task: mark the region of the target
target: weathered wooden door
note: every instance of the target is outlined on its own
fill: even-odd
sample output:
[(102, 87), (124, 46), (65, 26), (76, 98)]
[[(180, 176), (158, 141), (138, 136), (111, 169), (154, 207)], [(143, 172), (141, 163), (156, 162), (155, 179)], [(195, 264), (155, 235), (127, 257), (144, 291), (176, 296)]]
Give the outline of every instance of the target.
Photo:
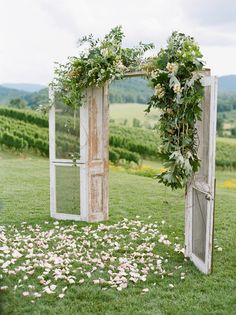
[(82, 173), (81, 180), (82, 198), (81, 209), (83, 209), (83, 219), (89, 222), (95, 222), (108, 219), (108, 182), (109, 160), (109, 123), (108, 100), (108, 84), (106, 84), (100, 88), (92, 87), (87, 89), (86, 103), (85, 106), (81, 107), (81, 130), (80, 128), (81, 136), (81, 160), (85, 163), (81, 168)]
[(201, 160), (201, 166), (198, 172), (194, 175), (189, 183), (187, 188), (185, 216), (185, 256), (190, 258), (200, 271), (206, 274), (210, 273), (212, 269), (213, 232), (214, 216), (215, 186), (215, 156), (216, 134), (217, 91), (217, 81), (216, 77), (210, 75), (210, 71), (206, 71), (202, 82), (204, 86), (204, 99), (202, 103), (202, 120), (197, 122), (198, 138), (198, 143), (199, 149), (198, 153)]
[(80, 109), (75, 111), (56, 99), (52, 87), (49, 91), (49, 95), (51, 102), (51, 106), (49, 112), (49, 146), (50, 168), (50, 211), (53, 218), (58, 219), (83, 220), (83, 210), (80, 205), (83, 199), (81, 180), (83, 173), (82, 169), (85, 163), (80, 157)]
[(109, 152), (108, 147), (109, 143), (108, 134), (109, 123), (108, 114), (108, 86), (106, 83), (102, 88), (88, 88), (84, 105), (74, 111), (60, 101), (58, 102), (55, 98), (52, 89), (50, 92), (50, 97), (52, 105), (49, 112), (50, 184), (50, 206), (51, 216), (56, 219), (75, 220), (80, 220), (92, 222), (104, 220), (108, 218), (108, 174)]

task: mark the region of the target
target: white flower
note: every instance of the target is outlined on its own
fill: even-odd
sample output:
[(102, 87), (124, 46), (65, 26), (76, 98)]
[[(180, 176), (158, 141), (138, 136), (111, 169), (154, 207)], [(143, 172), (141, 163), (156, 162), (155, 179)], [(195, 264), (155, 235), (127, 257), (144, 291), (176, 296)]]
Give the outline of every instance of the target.
[(160, 71), (157, 69), (152, 71), (151, 71), (150, 75), (152, 79), (154, 79), (159, 76)]
[(160, 85), (162, 84), (158, 84), (155, 86), (154, 93), (159, 99), (163, 98), (165, 94), (165, 89)]
[(176, 94), (179, 94), (181, 91), (181, 85), (179, 84), (174, 84), (173, 89)]
[(171, 73), (177, 73), (178, 69), (178, 65), (175, 63), (167, 63), (166, 69)]
[(55, 293), (47, 286), (42, 290), (48, 294), (50, 294)]
[(61, 299), (64, 298), (64, 294), (62, 293), (60, 294), (59, 295), (60, 300)]
[(50, 285), (50, 290), (54, 291), (56, 289), (56, 285), (52, 285), (54, 284)]
[(0, 247), (0, 251), (2, 251), (6, 253), (9, 253), (9, 247), (5, 245), (5, 246)]
[(125, 283), (121, 283), (120, 286), (122, 289), (127, 288), (128, 285), (127, 282), (123, 282)]
[(75, 282), (75, 280), (71, 278), (69, 278), (68, 281), (70, 284), (74, 284)]
[(172, 288), (170, 289), (174, 288), (174, 285), (173, 284), (169, 284), (169, 288)]
[(104, 57), (108, 57), (109, 53), (109, 49), (107, 48), (103, 48), (102, 50), (101, 48), (101, 53)]
[(145, 288), (141, 291), (145, 293), (149, 292), (149, 288)]
[(95, 284), (99, 284), (100, 283), (99, 279), (94, 279), (96, 280), (93, 280), (94, 285)]
[(8, 289), (8, 286), (2, 286), (1, 288), (0, 286), (0, 290), (4, 290)]
[(10, 261), (6, 261), (2, 266), (2, 269), (4, 269), (8, 267), (11, 263)]
[(127, 70), (125, 69), (127, 68), (123, 65), (122, 61), (119, 60), (117, 63), (117, 68), (121, 71)]
[(22, 295), (25, 296), (29, 296), (29, 292), (23, 292)]

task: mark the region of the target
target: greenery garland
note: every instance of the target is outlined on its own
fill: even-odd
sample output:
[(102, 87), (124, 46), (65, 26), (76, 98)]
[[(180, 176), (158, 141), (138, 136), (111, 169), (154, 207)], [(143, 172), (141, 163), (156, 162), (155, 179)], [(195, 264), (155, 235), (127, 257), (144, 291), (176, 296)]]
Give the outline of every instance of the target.
[(203, 68), (202, 55), (197, 44), (194, 42), (193, 38), (177, 32), (173, 32), (166, 49), (161, 49), (156, 56), (146, 59), (143, 54), (148, 50), (154, 48), (154, 44), (146, 44), (140, 43), (136, 48), (122, 48), (122, 41), (124, 37), (121, 27), (116, 27), (101, 40), (94, 39), (92, 35), (82, 38), (79, 42), (79, 46), (84, 48), (78, 57), (71, 57), (66, 64), (59, 64), (55, 72), (55, 79), (52, 85), (67, 106), (74, 108), (82, 105), (87, 88), (91, 86), (103, 86), (105, 82), (123, 78), (126, 72), (144, 70), (154, 90), (154, 94), (148, 103), (147, 113), (153, 107), (161, 109), (160, 126), (160, 134), (162, 142), (160, 149), (160, 155), (165, 161), (166, 170), (156, 177), (162, 182), (173, 189), (183, 188), (192, 174), (198, 170), (200, 163), (197, 153), (197, 132), (195, 126), (196, 121), (201, 118), (201, 110), (200, 105), (203, 95), (203, 88), (201, 84), (201, 72)]
[(58, 64), (58, 65), (55, 71), (55, 78), (52, 85), (66, 105), (75, 108), (82, 105), (85, 94), (86, 88), (93, 86), (99, 87), (104, 85), (106, 81), (111, 81), (117, 79), (122, 79), (127, 71), (137, 70), (141, 70), (145, 59), (143, 57), (145, 52), (155, 46), (152, 44), (144, 44), (140, 42), (138, 46), (133, 48), (123, 48), (122, 43), (124, 36), (121, 26), (119, 26), (112, 29), (109, 34), (106, 35), (103, 40), (95, 39), (92, 35), (86, 36), (79, 40), (78, 45), (82, 50), (79, 57), (70, 57), (66, 64)]
[(147, 113), (152, 107), (161, 109), (160, 123), (159, 127), (162, 144), (160, 147), (160, 156), (165, 161), (166, 171), (158, 175), (159, 182), (161, 182), (173, 189), (181, 188), (185, 186), (189, 178), (193, 173), (197, 171), (200, 165), (200, 161), (197, 154), (198, 146), (196, 125), (196, 121), (201, 119), (201, 109), (200, 105), (203, 97), (203, 88), (201, 82), (203, 66), (202, 55), (197, 44), (194, 42), (193, 38), (177, 32), (173, 32), (170, 38), (166, 49), (161, 49), (157, 56), (151, 58), (146, 66), (146, 70), (152, 86), (154, 87), (154, 94), (148, 103)]

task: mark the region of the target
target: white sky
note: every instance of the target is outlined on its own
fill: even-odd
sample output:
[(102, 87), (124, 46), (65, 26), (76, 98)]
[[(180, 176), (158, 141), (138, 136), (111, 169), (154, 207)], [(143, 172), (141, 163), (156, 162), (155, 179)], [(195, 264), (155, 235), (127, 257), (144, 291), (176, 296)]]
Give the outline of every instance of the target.
[(54, 61), (64, 62), (68, 56), (76, 55), (76, 41), (82, 36), (92, 33), (100, 37), (109, 32), (111, 28), (117, 25), (122, 25), (126, 36), (124, 46), (136, 45), (139, 41), (148, 42), (154, 42), (159, 50), (174, 29), (195, 37), (201, 47), (207, 66), (211, 68), (213, 73), (217, 75), (236, 74), (236, 0), (123, 0), (0, 0), (0, 84), (8, 82), (17, 83), (21, 82), (48, 84), (53, 76)]

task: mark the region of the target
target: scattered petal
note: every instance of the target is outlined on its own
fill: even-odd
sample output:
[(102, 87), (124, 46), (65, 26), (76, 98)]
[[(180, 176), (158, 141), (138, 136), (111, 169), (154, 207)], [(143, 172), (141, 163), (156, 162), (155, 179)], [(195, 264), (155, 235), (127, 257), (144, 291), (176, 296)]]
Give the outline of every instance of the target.
[(145, 288), (141, 291), (145, 293), (149, 292), (149, 288)]

